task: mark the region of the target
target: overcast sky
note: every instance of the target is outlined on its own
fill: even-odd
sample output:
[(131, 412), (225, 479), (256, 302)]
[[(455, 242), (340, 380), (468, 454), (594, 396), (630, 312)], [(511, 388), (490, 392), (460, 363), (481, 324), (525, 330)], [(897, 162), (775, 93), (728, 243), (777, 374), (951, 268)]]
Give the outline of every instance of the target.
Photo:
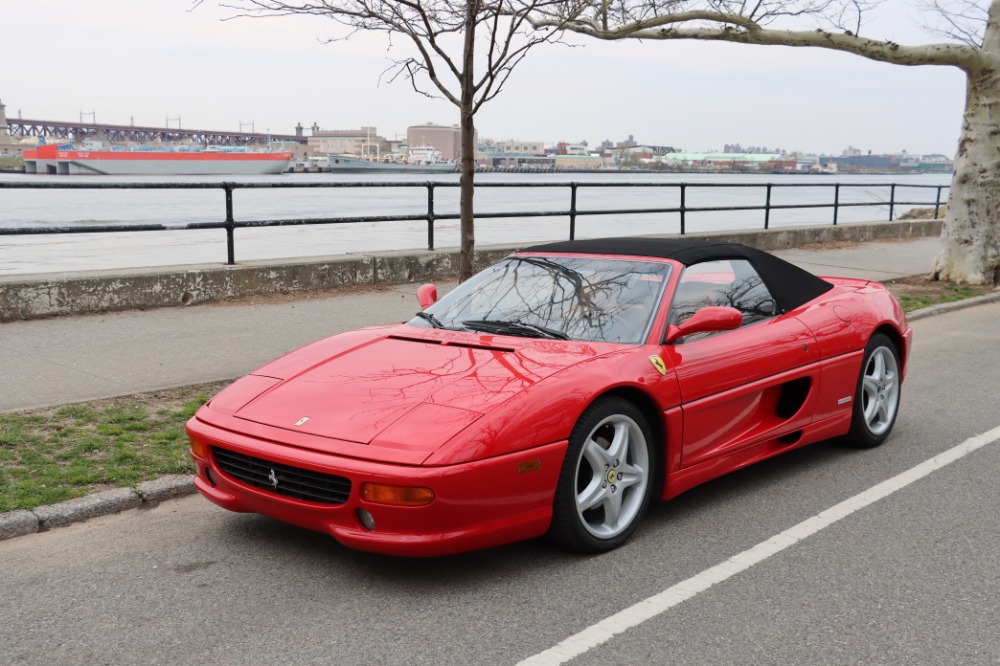
[[(102, 123), (164, 126), (167, 117), (189, 129), (238, 130), (292, 134), (297, 123), (329, 130), (375, 126), (384, 137), (405, 136), (406, 126), (425, 123), (457, 124), (457, 109), (443, 99), (429, 100), (413, 92), (408, 83), (378, 81), (389, 63), (384, 36), (358, 35), (345, 42), (323, 43), (324, 38), (345, 34), (335, 23), (319, 17), (219, 20), (230, 13), (208, 0), (192, 12), (190, 0), (0, 0), (4, 55), (0, 91), (9, 118), (79, 121), (82, 111)], [(576, 39), (577, 47), (546, 45), (530, 53), (497, 99), (485, 105), (475, 121), (481, 137), (545, 142), (623, 140), (632, 134), (639, 143), (670, 145), (692, 151), (721, 149), (726, 143), (835, 154), (850, 146), (875, 153), (895, 152), (955, 154), (964, 102), (964, 75), (955, 68), (892, 66), (819, 49), (744, 46), (704, 42), (598, 42)], [(919, 12), (904, 5), (884, 6), (866, 29), (868, 36), (912, 44), (942, 41), (915, 28)]]

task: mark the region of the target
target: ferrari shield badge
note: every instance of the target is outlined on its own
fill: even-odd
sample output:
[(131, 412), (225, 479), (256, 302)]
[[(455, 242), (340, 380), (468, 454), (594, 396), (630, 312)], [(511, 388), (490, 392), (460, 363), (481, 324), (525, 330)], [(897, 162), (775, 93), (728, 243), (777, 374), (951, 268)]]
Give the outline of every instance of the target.
[(310, 417), (303, 417), (293, 424), (297, 427), (303, 425), (310, 420)]
[(666, 375), (666, 366), (662, 358), (658, 355), (654, 354), (649, 357), (649, 360), (655, 369), (662, 375)]

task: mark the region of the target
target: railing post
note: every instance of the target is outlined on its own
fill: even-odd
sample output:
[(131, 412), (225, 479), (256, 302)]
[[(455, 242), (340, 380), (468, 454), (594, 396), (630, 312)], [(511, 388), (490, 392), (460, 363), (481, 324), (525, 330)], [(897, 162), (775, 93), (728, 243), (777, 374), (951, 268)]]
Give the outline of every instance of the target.
[(764, 226), (765, 230), (769, 229), (769, 220), (771, 205), (772, 184), (768, 183), (766, 187), (765, 217)]
[(223, 183), (223, 187), (225, 191), (226, 207), (226, 215), (225, 226), (227, 237), (227, 261), (228, 265), (235, 265), (234, 231), (233, 198), (233, 183)]
[(683, 235), (686, 233), (685, 206), (686, 208), (686, 184), (682, 183), (680, 185), (680, 234)]
[(434, 224), (435, 220), (434, 201), (434, 183), (428, 181), (427, 186), (428, 190), (427, 225), (427, 236), (428, 250), (434, 250)]
[(575, 240), (575, 228), (577, 212), (577, 191), (578, 183), (574, 182), (570, 183), (571, 190), (570, 213), (570, 221), (569, 240)]
[(934, 220), (938, 219), (942, 189), (942, 185), (937, 187), (937, 192), (935, 204), (934, 215)]
[(833, 221), (833, 225), (836, 226), (838, 222), (839, 204), (839, 196), (840, 184), (835, 184), (834, 211)]
[(894, 217), (894, 209), (895, 201), (894, 203), (895, 195), (895, 191), (896, 185), (892, 183), (890, 190), (890, 202), (889, 221), (892, 222)]

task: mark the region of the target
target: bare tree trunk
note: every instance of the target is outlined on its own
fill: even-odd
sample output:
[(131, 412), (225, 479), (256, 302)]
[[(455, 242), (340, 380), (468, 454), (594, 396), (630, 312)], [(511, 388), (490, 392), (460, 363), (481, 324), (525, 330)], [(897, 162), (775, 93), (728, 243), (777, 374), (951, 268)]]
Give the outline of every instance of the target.
[(966, 109), (948, 203), (947, 217), (942, 235), (942, 248), (936, 259), (931, 272), (933, 278), (971, 284), (1000, 284), (1000, 140), (1000, 77), (995, 70), (978, 80), (969, 77)]
[(471, 277), (474, 272), (473, 262), (475, 245), (473, 200), (474, 196), (474, 181), (476, 148), (474, 138), (475, 132), (472, 114), (462, 113), (461, 136), (462, 153), (460, 167), (461, 172), (460, 181), (460, 272), (459, 279), (463, 281)]
[(977, 65), (967, 68), (967, 98), (962, 130), (954, 166), (954, 172), (942, 238), (942, 248), (931, 270), (932, 278), (964, 283), (1000, 285), (1000, 24), (1000, 3), (994, 2), (990, 11), (991, 19), (985, 33), (981, 59)]
[(475, 92), (473, 80), (474, 72), (475, 22), (478, 9), (478, 0), (467, 0), (465, 26), (460, 108), (460, 141), (461, 145), (460, 176), (460, 256), (459, 277), (460, 281), (465, 281), (473, 275), (473, 263), (475, 242), (474, 223), (474, 183), (476, 151), (475, 138), (474, 113)]

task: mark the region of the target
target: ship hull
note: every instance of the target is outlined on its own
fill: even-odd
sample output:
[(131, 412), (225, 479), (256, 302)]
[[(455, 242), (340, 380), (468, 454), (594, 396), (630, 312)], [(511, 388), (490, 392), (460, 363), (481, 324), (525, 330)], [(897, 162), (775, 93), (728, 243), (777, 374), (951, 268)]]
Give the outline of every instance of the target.
[(24, 158), (27, 173), (78, 175), (255, 175), (280, 174), (287, 170), (292, 156), (290, 152), (282, 152), (142, 151), (46, 150), (42, 147), (34, 151), (25, 151)]
[(404, 174), (408, 173), (429, 174), (442, 174), (455, 172), (455, 164), (448, 162), (444, 162), (433, 164), (409, 164), (371, 161), (362, 158), (330, 154), (329, 159), (329, 168), (332, 173), (387, 173)]

